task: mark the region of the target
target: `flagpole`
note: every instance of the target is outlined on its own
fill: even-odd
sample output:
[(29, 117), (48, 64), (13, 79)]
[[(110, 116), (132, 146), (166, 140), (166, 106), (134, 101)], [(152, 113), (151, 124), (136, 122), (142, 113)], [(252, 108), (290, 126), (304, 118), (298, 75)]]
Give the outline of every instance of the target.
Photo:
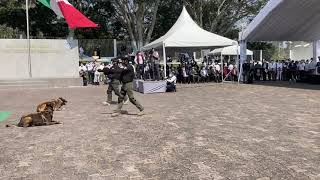
[(31, 49), (30, 36), (29, 21), (29, 8), (28, 1), (30, 0), (26, 0), (26, 15), (27, 31), (27, 40), (28, 56), (28, 66), (29, 74), (29, 78), (32, 78), (31, 60)]

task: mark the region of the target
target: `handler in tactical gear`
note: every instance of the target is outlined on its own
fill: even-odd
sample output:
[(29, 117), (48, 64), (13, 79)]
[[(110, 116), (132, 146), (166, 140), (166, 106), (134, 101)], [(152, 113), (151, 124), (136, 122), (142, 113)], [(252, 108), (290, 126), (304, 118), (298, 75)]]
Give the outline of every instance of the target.
[[(100, 72), (104, 72), (104, 73), (108, 78), (110, 80), (107, 92), (107, 101), (105, 102), (103, 102), (103, 104), (109, 106), (112, 102), (112, 90), (119, 98), (120, 94), (120, 89), (119, 91), (120, 81), (121, 69), (118, 64), (119, 62), (120, 61), (116, 59), (112, 59), (112, 63), (113, 63), (111, 67), (110, 66), (106, 66), (103, 70), (97, 70)], [(125, 97), (125, 101), (129, 100), (127, 99), (129, 98)], [(118, 97), (118, 103), (120, 102)], [(127, 103), (126, 101), (125, 105)]]
[(119, 102), (118, 107), (112, 115), (112, 117), (119, 116), (124, 103), (124, 98), (126, 95), (128, 96), (131, 103), (137, 107), (140, 111), (138, 114), (138, 116), (140, 116), (144, 115), (144, 109), (142, 105), (134, 98), (133, 91), (133, 87), (134, 71), (133, 67), (129, 64), (129, 62), (128, 58), (124, 58), (123, 61), (124, 69), (121, 70), (121, 74), (120, 79), (122, 83), (122, 85), (119, 98)]

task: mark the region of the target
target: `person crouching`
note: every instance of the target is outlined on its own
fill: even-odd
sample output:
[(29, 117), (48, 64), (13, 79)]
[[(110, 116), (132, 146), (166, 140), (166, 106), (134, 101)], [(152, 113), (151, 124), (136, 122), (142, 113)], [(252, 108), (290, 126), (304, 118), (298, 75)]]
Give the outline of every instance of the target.
[(169, 76), (170, 77), (166, 80), (167, 84), (166, 88), (166, 92), (176, 92), (176, 84), (177, 78), (174, 73), (170, 73)]

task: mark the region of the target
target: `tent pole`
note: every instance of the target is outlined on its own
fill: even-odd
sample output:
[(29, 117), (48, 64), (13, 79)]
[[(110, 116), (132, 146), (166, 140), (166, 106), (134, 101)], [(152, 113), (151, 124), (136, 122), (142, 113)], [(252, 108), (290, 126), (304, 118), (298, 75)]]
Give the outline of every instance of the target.
[[(248, 43), (244, 40), (241, 40), (240, 43), (240, 71), (238, 79), (238, 83), (240, 83), (240, 79), (243, 78), (243, 63), (247, 60), (247, 56), (246, 52), (247, 48), (246, 49), (247, 44), (245, 43)], [(244, 79), (241, 80), (245, 81)]]
[(222, 83), (224, 81), (223, 74), (224, 76), (223, 69), (224, 71), (223, 57), (222, 52), (221, 54), (221, 58), (220, 56), (221, 60), (221, 77), (222, 75), (221, 79), (222, 77)]
[(165, 43), (163, 43), (163, 53), (164, 67), (164, 78), (168, 77), (167, 76), (166, 71), (166, 67), (167, 61), (166, 56)]
[(31, 49), (30, 36), (29, 21), (29, 8), (28, 1), (30, 0), (26, 0), (26, 16), (27, 32), (27, 41), (28, 57), (28, 66), (29, 74), (29, 78), (32, 78), (32, 74), (31, 59)]

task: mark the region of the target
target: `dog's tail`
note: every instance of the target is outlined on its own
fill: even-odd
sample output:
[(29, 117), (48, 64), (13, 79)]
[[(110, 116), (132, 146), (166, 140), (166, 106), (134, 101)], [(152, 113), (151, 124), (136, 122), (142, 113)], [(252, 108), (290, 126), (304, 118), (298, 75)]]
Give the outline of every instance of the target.
[(22, 118), (24, 117), (21, 117), (19, 123), (17, 124), (7, 124), (6, 127), (21, 127), (22, 123)]

